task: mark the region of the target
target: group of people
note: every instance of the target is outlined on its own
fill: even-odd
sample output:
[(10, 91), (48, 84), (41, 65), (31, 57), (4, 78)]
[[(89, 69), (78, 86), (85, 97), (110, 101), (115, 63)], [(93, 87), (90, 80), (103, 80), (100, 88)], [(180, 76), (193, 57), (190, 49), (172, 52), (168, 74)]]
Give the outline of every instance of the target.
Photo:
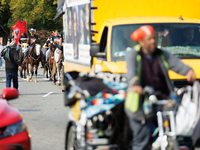
[(57, 46), (57, 47), (60, 51), (60, 57), (62, 57), (63, 47), (62, 45), (63, 41), (63, 32), (61, 32), (60, 36), (59, 33), (57, 29), (51, 34), (53, 35), (50, 35), (43, 47), (42, 50), (43, 58), (47, 61), (49, 60), (50, 54), (50, 45), (53, 44)]
[[(39, 37), (35, 34), (36, 30), (32, 28), (28, 31), (30, 32), (30, 36), (27, 36), (25, 32), (23, 32), (17, 44), (15, 41), (14, 34), (15, 31), (12, 32), (11, 35), (8, 40), (7, 48), (3, 50), (0, 54), (0, 56), (3, 56), (5, 61), (6, 80), (6, 87), (11, 87), (11, 82), (13, 79), (13, 87), (17, 89), (17, 91), (19, 86), (18, 83), (18, 70), (21, 71), (22, 71), (22, 64), (25, 62), (20, 62), (19, 57), (19, 50), (23, 43), (27, 43), (29, 45), (24, 54), (24, 60), (26, 59), (31, 48), (37, 39), (38, 41), (39, 39)], [(44, 46), (45, 50), (41, 50), (41, 54), (46, 61), (48, 61), (49, 57), (50, 50), (49, 49), (50, 44), (56, 44), (57, 47), (62, 51), (63, 49), (62, 44), (63, 38), (62, 33), (60, 37), (59, 34), (58, 30), (53, 31), (54, 35), (52, 34), (47, 41)]]
[(38, 40), (38, 36), (34, 34), (35, 30), (33, 29), (29, 30), (29, 31), (31, 35), (28, 38), (25, 32), (23, 32), (17, 44), (15, 41), (14, 34), (15, 31), (12, 32), (11, 35), (8, 40), (7, 48), (2, 51), (0, 55), (4, 57), (5, 62), (6, 80), (6, 87), (11, 87), (11, 82), (13, 79), (13, 87), (17, 89), (17, 91), (19, 86), (18, 83), (18, 70), (21, 71), (22, 71), (22, 64), (19, 59), (19, 49), (23, 43), (28, 43), (29, 45), (25, 53), (25, 58), (29, 51), (32, 46), (32, 45), (37, 38)]

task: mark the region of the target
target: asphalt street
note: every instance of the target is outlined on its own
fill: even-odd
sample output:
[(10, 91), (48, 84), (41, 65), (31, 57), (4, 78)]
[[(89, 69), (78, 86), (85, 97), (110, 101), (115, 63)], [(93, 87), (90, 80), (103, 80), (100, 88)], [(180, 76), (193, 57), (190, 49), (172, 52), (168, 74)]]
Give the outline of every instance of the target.
[[(64, 106), (63, 93), (62, 91), (63, 87), (59, 86), (53, 84), (53, 81), (50, 81), (43, 77), (43, 69), (40, 68), (38, 72), (38, 82), (35, 84), (33, 76), (33, 81), (28, 82), (24, 79), (18, 77), (19, 81), (19, 90), (20, 96), (16, 99), (9, 101), (11, 105), (12, 105), (18, 108), (20, 112), (23, 116), (28, 126), (28, 129), (31, 135), (31, 140), (32, 150), (64, 150), (65, 130), (67, 125), (68, 117), (68, 108)], [(5, 67), (0, 68), (0, 90), (6, 87), (6, 80)]]

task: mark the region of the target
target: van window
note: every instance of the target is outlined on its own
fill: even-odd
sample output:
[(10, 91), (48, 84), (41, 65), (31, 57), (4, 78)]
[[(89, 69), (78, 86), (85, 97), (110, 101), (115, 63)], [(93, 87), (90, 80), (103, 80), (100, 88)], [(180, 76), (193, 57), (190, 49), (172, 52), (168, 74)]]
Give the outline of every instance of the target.
[(108, 31), (108, 27), (105, 27), (103, 32), (100, 44), (100, 52), (105, 52), (106, 54), (107, 48), (107, 39)]
[[(157, 47), (168, 52), (173, 54), (178, 57), (187, 59), (196, 58), (200, 58), (200, 26), (199, 24), (179, 23), (161, 23), (157, 24), (147, 24), (153, 26), (156, 31), (157, 45)], [(137, 43), (130, 38), (130, 36), (135, 30), (144, 25), (145, 24), (133, 24), (131, 25), (122, 25), (114, 26), (112, 30), (111, 45), (111, 60), (114, 61), (124, 61), (127, 54), (126, 48), (129, 47), (133, 48)]]

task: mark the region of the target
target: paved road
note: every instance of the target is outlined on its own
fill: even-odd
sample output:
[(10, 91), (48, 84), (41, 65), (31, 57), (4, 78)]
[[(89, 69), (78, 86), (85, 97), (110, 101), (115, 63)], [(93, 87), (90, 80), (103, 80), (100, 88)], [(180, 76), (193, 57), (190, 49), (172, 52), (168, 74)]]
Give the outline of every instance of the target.
[[(32, 82), (27, 82), (26, 80), (19, 78), (19, 90), (20, 94), (19, 98), (14, 100), (10, 101), (11, 104), (19, 109), (21, 113), (24, 117), (28, 126), (28, 128), (31, 134), (31, 140), (32, 150), (64, 150), (65, 130), (67, 124), (68, 116), (68, 108), (64, 106), (64, 102), (63, 98), (62, 87), (53, 84), (53, 82), (48, 80), (42, 76), (44, 70), (39, 69), (38, 79), (38, 83)], [(0, 91), (6, 86), (5, 79), (6, 81), (5, 74), (5, 67), (0, 68)]]

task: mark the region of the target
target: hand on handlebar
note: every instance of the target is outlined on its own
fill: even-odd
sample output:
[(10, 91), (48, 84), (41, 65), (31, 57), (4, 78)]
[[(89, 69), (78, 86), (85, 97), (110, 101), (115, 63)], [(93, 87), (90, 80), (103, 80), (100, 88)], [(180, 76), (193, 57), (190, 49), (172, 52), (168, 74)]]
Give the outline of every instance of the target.
[(188, 82), (192, 82), (193, 83), (196, 79), (196, 75), (192, 69), (190, 69), (187, 73), (186, 75), (187, 79)]

